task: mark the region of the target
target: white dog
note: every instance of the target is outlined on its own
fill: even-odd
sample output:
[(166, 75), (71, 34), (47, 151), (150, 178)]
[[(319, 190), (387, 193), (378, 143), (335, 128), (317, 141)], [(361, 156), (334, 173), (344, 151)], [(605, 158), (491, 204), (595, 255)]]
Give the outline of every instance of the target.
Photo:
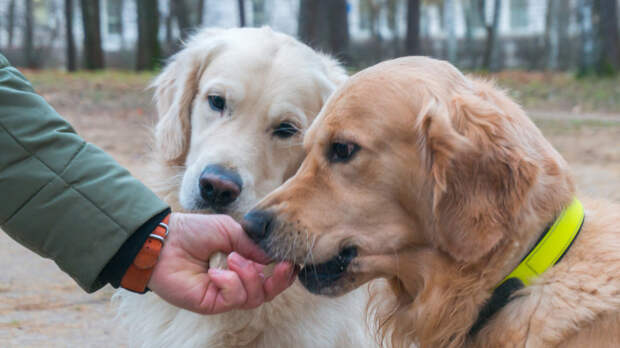
[[(174, 56), (168, 65), (153, 83), (159, 118), (155, 133), (156, 143), (155, 163), (158, 167), (151, 173), (162, 196), (177, 211), (226, 213), (238, 219), (259, 200), (294, 174), (304, 155), (301, 145), (302, 135), (334, 89), (347, 78), (344, 69), (332, 58), (316, 52), (293, 38), (266, 28), (244, 29), (204, 29), (191, 38), (183, 50)], [(335, 300), (311, 295), (297, 282), (271, 302), (249, 311), (235, 311), (219, 315), (203, 316), (173, 307), (152, 293), (137, 295), (120, 290), (115, 297), (120, 301), (119, 311), (125, 326), (129, 328), (132, 346), (159, 347), (360, 347), (376, 345), (364, 321), (368, 290), (362, 289)], [(211, 258), (211, 267), (224, 267), (225, 256)]]

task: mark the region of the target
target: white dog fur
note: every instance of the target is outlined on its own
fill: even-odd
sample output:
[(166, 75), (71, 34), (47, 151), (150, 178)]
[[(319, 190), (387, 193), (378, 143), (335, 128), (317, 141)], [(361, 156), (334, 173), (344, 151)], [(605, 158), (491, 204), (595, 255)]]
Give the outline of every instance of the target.
[[(156, 167), (151, 173), (155, 188), (176, 211), (210, 212), (201, 209), (198, 179), (205, 165), (217, 164), (236, 169), (243, 181), (243, 188), (238, 199), (224, 212), (238, 219), (260, 199), (295, 173), (304, 155), (301, 146), (302, 135), (334, 89), (347, 79), (345, 71), (334, 59), (316, 52), (289, 36), (264, 28), (244, 29), (203, 29), (191, 38), (183, 49), (175, 55), (153, 84), (159, 119), (155, 132), (156, 150), (153, 163)], [(297, 282), (271, 302), (249, 311), (235, 311), (219, 315), (203, 316), (173, 307), (152, 293), (137, 295), (121, 290), (115, 295), (123, 325), (130, 330), (131, 346), (160, 347), (358, 347), (376, 346), (364, 318), (368, 289), (360, 289), (341, 298), (333, 299), (311, 295)], [(274, 128), (285, 121), (294, 124), (301, 131), (291, 138), (281, 139), (273, 135)], [(208, 94), (225, 97), (227, 106), (223, 112), (212, 111), (207, 100)], [(221, 255), (211, 259), (211, 267), (223, 267)]]

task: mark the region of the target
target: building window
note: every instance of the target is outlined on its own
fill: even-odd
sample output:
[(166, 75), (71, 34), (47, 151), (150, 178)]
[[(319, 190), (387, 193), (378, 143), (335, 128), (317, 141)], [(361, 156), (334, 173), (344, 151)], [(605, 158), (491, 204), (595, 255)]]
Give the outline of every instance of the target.
[(109, 34), (117, 34), (117, 35), (122, 33), (122, 10), (123, 0), (107, 0), (107, 18), (108, 16), (107, 25)]
[(528, 26), (529, 22), (528, 21), (528, 4), (529, 4), (528, 0), (510, 0), (510, 27), (514, 29), (524, 28)]

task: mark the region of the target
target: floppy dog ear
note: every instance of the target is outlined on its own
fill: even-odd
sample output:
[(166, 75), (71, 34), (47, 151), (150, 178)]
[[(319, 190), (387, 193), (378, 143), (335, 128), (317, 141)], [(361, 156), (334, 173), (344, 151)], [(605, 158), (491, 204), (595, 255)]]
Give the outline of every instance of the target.
[(328, 79), (337, 87), (344, 83), (348, 78), (347, 72), (342, 65), (338, 60), (326, 54), (318, 53), (321, 60), (322, 60)]
[(481, 96), (470, 94), (454, 98), (449, 106), (433, 99), (424, 106), (418, 118), (418, 123), (421, 134), (423, 152), (426, 156), (433, 183), (433, 214), (435, 230), (435, 241), (441, 249), (458, 261), (473, 262), (488, 254), (507, 234), (524, 202), (527, 193), (533, 185), (537, 174), (537, 167), (525, 155), (506, 126), (503, 111)]
[(348, 78), (347, 72), (342, 65), (338, 60), (328, 55), (323, 53), (317, 52), (318, 55), (323, 66), (324, 77), (321, 78), (322, 82), (321, 95), (324, 103), (332, 93), (336, 89), (344, 83)]
[(154, 97), (159, 118), (155, 129), (156, 145), (163, 158), (170, 163), (180, 165), (182, 164), (189, 148), (190, 124), (190, 117), (193, 100), (198, 90), (198, 86), (201, 76), (216, 50), (221, 46), (215, 39), (221, 31), (220, 29), (205, 29), (193, 36), (182, 50), (173, 56), (161, 74), (155, 79), (151, 85), (155, 90)]

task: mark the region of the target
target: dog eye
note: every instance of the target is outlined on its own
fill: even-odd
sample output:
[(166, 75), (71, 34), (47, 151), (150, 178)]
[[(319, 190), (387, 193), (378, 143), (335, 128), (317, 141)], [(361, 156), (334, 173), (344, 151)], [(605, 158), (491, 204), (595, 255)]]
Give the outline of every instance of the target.
[(288, 122), (282, 122), (274, 129), (273, 134), (275, 136), (281, 138), (288, 138), (298, 133), (298, 128), (294, 125)]
[(217, 95), (209, 95), (207, 98), (211, 109), (218, 112), (222, 112), (226, 106), (226, 102), (225, 98), (222, 97)]
[(360, 148), (357, 144), (351, 143), (340, 143), (336, 142), (331, 144), (328, 157), (331, 162), (348, 162), (359, 149)]

